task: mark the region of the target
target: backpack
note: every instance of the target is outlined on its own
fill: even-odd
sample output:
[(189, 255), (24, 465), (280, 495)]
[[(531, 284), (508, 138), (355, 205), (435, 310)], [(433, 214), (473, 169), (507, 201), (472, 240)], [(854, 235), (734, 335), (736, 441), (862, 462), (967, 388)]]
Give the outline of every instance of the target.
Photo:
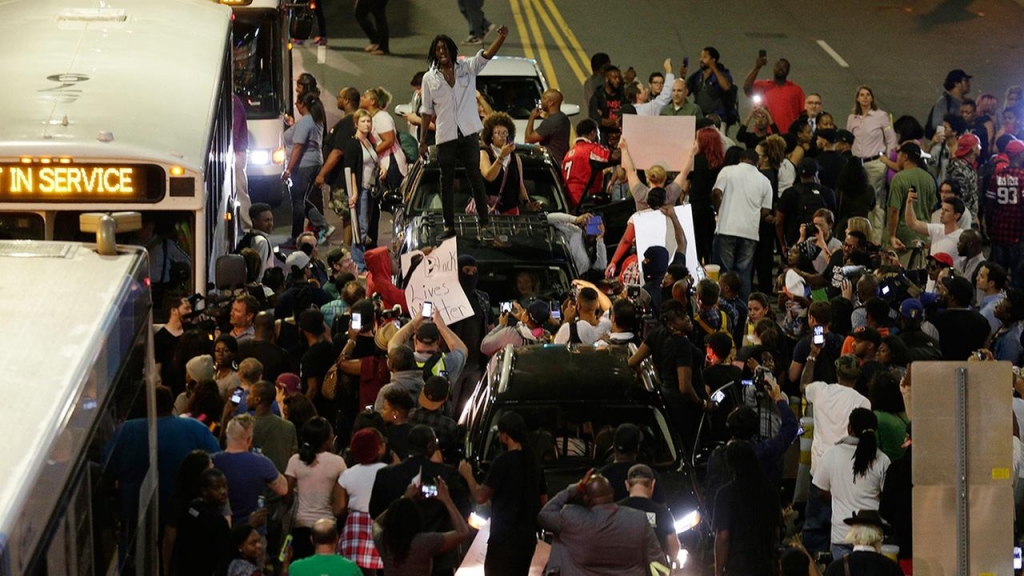
[(252, 248), (253, 240), (257, 234), (255, 231), (250, 230), (245, 233), (239, 240), (235, 247), (230, 254), (241, 254), (242, 250), (246, 248)]
[(796, 211), (797, 223), (808, 223), (812, 221), (814, 213), (819, 209), (826, 207), (821, 190), (817, 185), (810, 185), (802, 183), (794, 183), (793, 188), (797, 195), (796, 202)]
[(412, 164), (419, 158), (419, 144), (415, 136), (408, 132), (400, 130), (396, 130), (397, 137), (399, 145), (405, 155), (407, 163)]

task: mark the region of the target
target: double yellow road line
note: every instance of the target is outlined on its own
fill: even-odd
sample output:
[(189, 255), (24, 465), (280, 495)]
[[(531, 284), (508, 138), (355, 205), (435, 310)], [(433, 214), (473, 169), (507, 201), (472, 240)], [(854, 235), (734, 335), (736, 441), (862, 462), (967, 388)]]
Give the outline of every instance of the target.
[(589, 76), (589, 59), (575, 35), (556, 6), (555, 0), (509, 0), (526, 58), (538, 59), (551, 89), (560, 87), (544, 35), (539, 22), (543, 24), (553, 39), (553, 46), (559, 49), (581, 86)]

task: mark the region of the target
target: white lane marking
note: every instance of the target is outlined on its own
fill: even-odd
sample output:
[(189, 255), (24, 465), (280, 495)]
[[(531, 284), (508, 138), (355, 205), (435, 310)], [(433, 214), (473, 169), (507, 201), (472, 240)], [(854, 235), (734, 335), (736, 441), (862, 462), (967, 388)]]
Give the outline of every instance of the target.
[(829, 55), (836, 61), (838, 65), (844, 68), (849, 68), (849, 64), (824, 40), (817, 40), (817, 44)]

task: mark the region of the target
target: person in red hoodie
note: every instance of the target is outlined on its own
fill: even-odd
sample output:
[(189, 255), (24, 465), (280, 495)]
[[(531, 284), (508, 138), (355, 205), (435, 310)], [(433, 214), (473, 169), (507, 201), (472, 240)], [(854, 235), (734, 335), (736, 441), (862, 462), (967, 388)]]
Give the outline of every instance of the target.
[(386, 247), (379, 247), (367, 251), (364, 256), (366, 267), (367, 295), (379, 293), (384, 309), (390, 309), (396, 304), (400, 305), (404, 314), (409, 314), (404, 291), (395, 286), (392, 280), (392, 264), (390, 255)]

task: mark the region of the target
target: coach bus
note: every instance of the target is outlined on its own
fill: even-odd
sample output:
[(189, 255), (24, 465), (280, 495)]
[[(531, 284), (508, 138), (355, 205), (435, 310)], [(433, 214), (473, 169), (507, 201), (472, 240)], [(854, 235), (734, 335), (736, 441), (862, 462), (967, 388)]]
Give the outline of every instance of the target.
[[(157, 534), (158, 490), (155, 404), (153, 359), (148, 255), (144, 248), (120, 246), (103, 252), (99, 245), (68, 241), (0, 240), (0, 364), (3, 368), (0, 443), (0, 576), (158, 574)], [(107, 462), (117, 426), (127, 421), (135, 433), (130, 476)], [(113, 248), (113, 234), (106, 234), (106, 246)], [(110, 183), (122, 177), (110, 174)]]
[(207, 0), (119, 0), (114, 4), (90, 0), (16, 0), (0, 3), (0, 70), (4, 71), (0, 108), (4, 111), (0, 129), (0, 239), (88, 240), (79, 233), (78, 218), (85, 211), (134, 211), (142, 213), (143, 229), (118, 239), (123, 243), (145, 246), (149, 253), (154, 296), (157, 302), (167, 292), (205, 292), (217, 257), (228, 252), (238, 236), (233, 174), (230, 9)]
[(233, 13), (234, 90), (245, 105), (249, 138), (247, 156), (247, 170), (250, 194), (257, 201), (269, 201), (275, 205), (281, 201), (281, 175), (285, 167), (286, 155), (283, 138), (285, 116), (292, 114), (292, 66), (287, 7), (283, 0), (218, 0), (223, 4), (231, 6)]

